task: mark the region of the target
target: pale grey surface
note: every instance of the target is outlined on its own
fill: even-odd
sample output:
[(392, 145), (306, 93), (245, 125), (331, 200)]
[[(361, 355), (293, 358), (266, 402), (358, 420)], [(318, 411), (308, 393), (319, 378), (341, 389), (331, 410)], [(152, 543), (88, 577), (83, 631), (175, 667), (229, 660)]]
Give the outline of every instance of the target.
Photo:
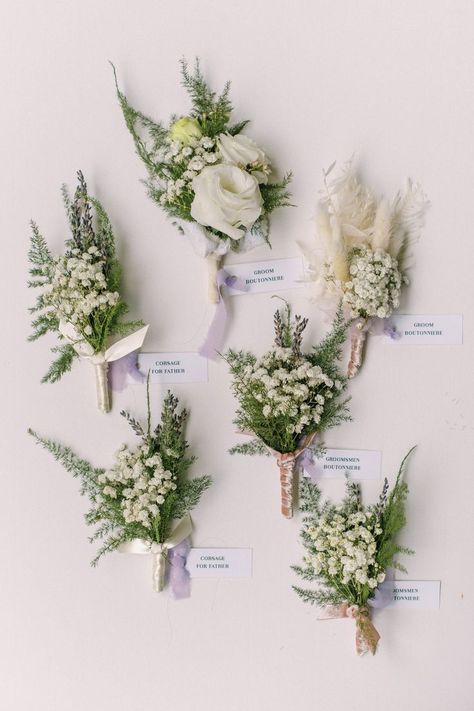
[[(1, 568), (1, 706), (9, 711), (146, 711), (157, 708), (204, 711), (280, 711), (287, 708), (345, 710), (469, 711), (472, 707), (472, 553), (472, 362), (473, 161), (472, 140), (472, 2), (456, 0), (364, 0), (355, 4), (343, 0), (258, 3), (115, 1), (73, 3), (18, 1), (0, 9), (2, 105), (3, 358)], [(231, 77), (237, 118), (252, 118), (249, 134), (263, 144), (280, 169), (293, 168), (295, 210), (282, 211), (273, 218), (273, 257), (297, 255), (296, 239), (309, 245), (314, 234), (314, 206), (322, 168), (357, 151), (364, 174), (374, 187), (391, 195), (407, 173), (422, 182), (432, 202), (424, 235), (415, 251), (416, 268), (405, 309), (413, 313), (466, 313), (464, 347), (392, 347), (372, 338), (363, 372), (352, 385), (354, 422), (328, 434), (328, 446), (382, 449), (384, 470), (392, 478), (402, 456), (414, 442), (420, 446), (409, 466), (409, 523), (402, 540), (418, 552), (408, 563), (409, 579), (443, 579), (440, 612), (387, 611), (374, 617), (383, 640), (374, 659), (356, 658), (352, 621), (316, 622), (316, 611), (295, 599), (289, 564), (300, 560), (299, 520), (287, 521), (279, 516), (277, 472), (272, 460), (228, 457), (225, 450), (236, 441), (228, 375), (222, 364), (210, 365), (210, 382), (176, 390), (193, 411), (188, 436), (199, 458), (193, 472), (213, 473), (216, 482), (194, 515), (196, 545), (254, 547), (254, 578), (240, 581), (194, 581), (192, 598), (178, 604), (151, 591), (151, 564), (143, 557), (110, 556), (94, 571), (77, 483), (24, 435), (28, 425), (72, 445), (99, 465), (108, 465), (118, 444), (134, 438), (118, 414), (122, 405), (144, 414), (143, 392), (135, 387), (116, 400), (113, 414), (103, 417), (95, 410), (93, 378), (86, 365), (79, 365), (56, 386), (39, 385), (49, 361), (48, 342), (25, 344), (33, 295), (25, 290), (28, 219), (34, 216), (53, 248), (59, 250), (67, 233), (58, 189), (63, 180), (72, 185), (79, 166), (113, 218), (125, 270), (125, 291), (134, 313), (152, 323), (147, 350), (193, 349), (201, 340), (212, 311), (205, 304), (205, 268), (145, 193), (139, 180), (144, 174), (118, 109), (108, 58), (115, 62), (120, 81), (132, 101), (144, 111), (164, 118), (189, 106), (179, 85), (178, 58), (201, 55), (203, 68), (216, 87)], [(269, 344), (274, 300), (263, 295), (234, 298), (228, 345), (249, 346), (259, 353)], [(312, 317), (306, 343), (322, 334), (324, 321), (301, 289), (290, 295), (296, 308)], [(363, 488), (367, 499), (377, 496), (378, 484), (368, 481)], [(326, 482), (325, 491), (338, 496), (341, 482)], [(263, 248), (248, 256), (249, 261), (271, 256)], [(159, 387), (152, 398), (158, 410)]]

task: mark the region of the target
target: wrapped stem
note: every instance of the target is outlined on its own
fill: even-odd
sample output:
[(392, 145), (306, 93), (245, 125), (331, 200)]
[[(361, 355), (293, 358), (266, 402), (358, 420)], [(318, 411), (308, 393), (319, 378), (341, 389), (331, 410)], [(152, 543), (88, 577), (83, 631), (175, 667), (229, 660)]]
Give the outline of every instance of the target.
[(277, 461), (280, 471), (280, 483), (281, 505), (281, 512), (284, 517), (288, 519), (293, 518), (293, 501), (294, 479), (294, 474), (296, 459), (293, 453), (282, 454)]
[(368, 606), (360, 606), (355, 617), (356, 621), (356, 650), (358, 655), (362, 655), (369, 652), (373, 655), (375, 654), (380, 636), (378, 632), (371, 621)]
[(208, 267), (208, 296), (210, 303), (215, 304), (219, 303), (220, 299), (219, 290), (217, 284), (217, 273), (222, 261), (222, 257), (213, 253), (206, 258)]
[(161, 592), (164, 588), (165, 581), (166, 559), (163, 550), (159, 552), (154, 554), (153, 557), (153, 588), (154, 592)]
[(363, 358), (364, 345), (366, 340), (367, 334), (366, 326), (367, 324), (366, 320), (361, 320), (356, 325), (353, 330), (351, 337), (351, 345), (350, 356), (347, 371), (347, 377), (351, 378), (355, 376), (359, 370), (362, 364)]
[(94, 367), (96, 379), (97, 403), (100, 410), (105, 413), (110, 412), (111, 407), (108, 380), (108, 363), (106, 362), (94, 364)]

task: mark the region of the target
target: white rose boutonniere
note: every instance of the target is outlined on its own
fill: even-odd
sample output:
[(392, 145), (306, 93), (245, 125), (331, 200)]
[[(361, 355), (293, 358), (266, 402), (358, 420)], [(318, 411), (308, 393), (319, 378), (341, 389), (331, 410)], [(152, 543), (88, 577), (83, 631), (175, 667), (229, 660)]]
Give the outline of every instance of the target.
[(193, 180), (194, 199), (191, 208), (191, 215), (198, 223), (213, 228), (235, 240), (239, 240), (261, 215), (263, 203), (257, 180), (253, 175), (233, 165), (223, 164), (205, 167)]
[(267, 184), (269, 175), (271, 171), (271, 166), (269, 161), (263, 150), (251, 139), (247, 135), (240, 134), (233, 136), (224, 133), (219, 135), (218, 142), (218, 148), (224, 163), (232, 164), (247, 170), (252, 173), (259, 183)]

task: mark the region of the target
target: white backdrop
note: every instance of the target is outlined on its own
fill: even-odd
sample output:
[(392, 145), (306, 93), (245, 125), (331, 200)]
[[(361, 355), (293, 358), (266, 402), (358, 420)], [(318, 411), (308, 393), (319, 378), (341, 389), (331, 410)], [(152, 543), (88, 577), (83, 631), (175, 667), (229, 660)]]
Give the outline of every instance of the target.
[[(472, 399), (473, 326), (472, 322), (473, 186), (471, 47), (474, 7), (468, 0), (333, 0), (197, 2), (19, 0), (3, 4), (0, 14), (2, 94), (2, 304), (3, 356), (1, 567), (1, 707), (9, 711), (145, 711), (163, 708), (204, 711), (279, 711), (288, 707), (330, 709), (435, 711), (472, 709), (472, 557)], [(351, 621), (317, 623), (315, 610), (299, 601), (291, 590), (290, 564), (300, 561), (299, 520), (286, 521), (279, 515), (277, 474), (273, 460), (228, 456), (227, 449), (236, 441), (228, 375), (223, 363), (211, 364), (209, 383), (174, 389), (192, 411), (188, 437), (199, 458), (192, 473), (212, 473), (216, 482), (195, 512), (195, 545), (253, 547), (254, 578), (237, 581), (194, 581), (191, 599), (177, 603), (151, 591), (149, 559), (111, 555), (94, 571), (77, 483), (25, 435), (27, 425), (69, 444), (98, 465), (108, 465), (118, 444), (134, 439), (118, 412), (122, 405), (144, 415), (143, 389), (135, 386), (116, 399), (113, 413), (102, 417), (95, 409), (92, 373), (79, 363), (58, 385), (40, 385), (53, 341), (26, 344), (33, 293), (26, 291), (28, 220), (34, 216), (54, 250), (60, 250), (67, 231), (58, 188), (64, 180), (72, 186), (79, 167), (112, 217), (125, 270), (124, 291), (134, 313), (152, 324), (146, 350), (191, 350), (199, 344), (211, 313), (205, 302), (205, 267), (147, 196), (138, 179), (145, 177), (117, 105), (109, 59), (115, 62), (120, 80), (132, 103), (158, 118), (187, 110), (187, 99), (179, 84), (178, 59), (200, 55), (205, 73), (217, 89), (230, 77), (237, 118), (252, 118), (249, 133), (265, 146), (280, 170), (294, 169), (294, 208), (278, 212), (273, 219), (273, 257), (297, 256), (296, 240), (311, 244), (315, 201), (322, 168), (355, 152), (364, 175), (372, 186), (391, 195), (408, 174), (421, 181), (432, 202), (424, 235), (415, 250), (415, 272), (404, 309), (408, 313), (465, 313), (465, 346), (392, 347), (372, 338), (363, 371), (351, 385), (353, 422), (327, 433), (328, 446), (382, 449), (384, 471), (392, 480), (400, 459), (413, 443), (420, 445), (409, 466), (409, 522), (401, 540), (417, 550), (408, 563), (410, 579), (442, 579), (442, 601), (440, 611), (385, 611), (374, 618), (383, 640), (375, 658), (356, 658)], [(271, 317), (276, 303), (267, 295), (235, 297), (227, 344), (262, 351), (272, 339)], [(324, 322), (304, 291), (287, 292), (297, 311), (312, 316), (305, 343), (322, 337)], [(364, 484), (366, 501), (378, 495), (377, 483)], [(324, 484), (327, 494), (340, 495), (341, 482)], [(240, 261), (269, 257), (263, 248)], [(155, 386), (152, 400), (158, 414), (161, 391)]]

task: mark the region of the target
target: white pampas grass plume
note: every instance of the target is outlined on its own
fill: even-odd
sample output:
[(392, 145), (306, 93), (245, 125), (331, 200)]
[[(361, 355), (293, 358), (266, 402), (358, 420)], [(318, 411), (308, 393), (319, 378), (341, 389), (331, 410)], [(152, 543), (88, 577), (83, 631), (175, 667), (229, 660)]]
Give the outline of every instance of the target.
[(424, 224), (426, 212), (430, 204), (429, 201), (418, 183), (414, 183), (411, 179), (407, 179), (404, 190), (399, 192), (395, 197), (392, 206), (392, 231), (388, 250), (392, 256), (397, 257), (404, 249), (408, 243), (418, 239), (422, 228)]
[(384, 197), (378, 205), (375, 216), (373, 231), (371, 239), (371, 246), (374, 251), (378, 249), (386, 251), (387, 252), (390, 238), (392, 221), (392, 213), (389, 202)]

